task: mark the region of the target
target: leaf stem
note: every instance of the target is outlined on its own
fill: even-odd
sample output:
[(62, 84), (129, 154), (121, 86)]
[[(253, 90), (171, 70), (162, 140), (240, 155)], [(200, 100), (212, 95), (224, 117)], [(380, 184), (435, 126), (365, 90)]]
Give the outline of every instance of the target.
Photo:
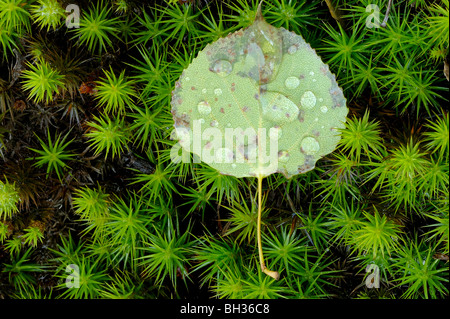
[(389, 0), (388, 5), (385, 16), (382, 23), (381, 22), (381, 27), (385, 28), (387, 24), (388, 19), (390, 10), (391, 10), (392, 2), (392, 0)]
[(262, 183), (263, 177), (260, 175), (258, 175), (258, 209), (257, 230), (257, 237), (258, 247), (259, 257), (261, 269), (264, 273), (278, 281), (279, 277), (279, 273), (278, 272), (269, 270), (265, 265), (262, 247), (261, 236), (261, 226), (262, 204)]

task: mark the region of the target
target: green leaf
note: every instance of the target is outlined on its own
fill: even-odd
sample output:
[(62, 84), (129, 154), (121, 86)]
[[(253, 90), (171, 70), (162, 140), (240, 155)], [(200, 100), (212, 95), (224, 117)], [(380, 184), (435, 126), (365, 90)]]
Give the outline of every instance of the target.
[(13, 217), (11, 216), (19, 211), (17, 205), (20, 200), (19, 194), (14, 184), (10, 184), (7, 180), (4, 182), (0, 180), (0, 219), (4, 220), (8, 218)]
[(347, 113), (346, 100), (333, 75), (302, 37), (283, 28), (276, 28), (265, 22), (259, 10), (254, 23), (246, 29), (242, 29), (206, 46), (183, 73), (177, 82), (172, 95), (172, 112), (175, 124), (175, 135), (184, 150), (198, 155), (200, 159), (222, 173), (239, 177), (264, 177), (276, 172), (283, 173), (287, 178), (313, 169), (317, 160), (334, 150), (340, 138), (338, 129), (343, 128)]

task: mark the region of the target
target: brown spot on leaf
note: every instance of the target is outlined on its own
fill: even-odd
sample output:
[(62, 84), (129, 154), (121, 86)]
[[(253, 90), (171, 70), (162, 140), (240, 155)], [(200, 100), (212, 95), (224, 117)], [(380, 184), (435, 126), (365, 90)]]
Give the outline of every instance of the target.
[(190, 118), (188, 114), (184, 113), (180, 114), (175, 111), (172, 110), (172, 113), (174, 118), (175, 126), (178, 127), (189, 127), (190, 125)]
[(299, 110), (298, 119), (301, 123), (304, 122), (305, 111), (303, 110)]

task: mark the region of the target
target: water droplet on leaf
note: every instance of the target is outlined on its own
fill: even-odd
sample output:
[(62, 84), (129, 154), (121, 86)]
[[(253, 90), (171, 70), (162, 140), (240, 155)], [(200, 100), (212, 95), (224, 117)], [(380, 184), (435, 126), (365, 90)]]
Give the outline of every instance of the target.
[(289, 47), (287, 52), (290, 54), (295, 54), (293, 53), (297, 52), (298, 48), (298, 46), (299, 45), (295, 44), (293, 45), (292, 45)]
[(282, 150), (280, 152), (279, 150), (278, 157), (278, 161), (284, 163), (286, 163), (289, 159), (290, 155), (289, 155), (288, 151)]
[(298, 87), (300, 83), (300, 79), (294, 76), (289, 76), (291, 77), (286, 78), (285, 82), (285, 86), (289, 89), (294, 89)]
[(209, 115), (211, 112), (211, 108), (208, 102), (204, 101), (202, 101), (198, 103), (197, 108), (199, 113), (203, 115)]
[(232, 66), (230, 62), (226, 60), (219, 60), (215, 62), (211, 70), (221, 76), (226, 76), (232, 72)]
[(261, 95), (261, 101), (263, 113), (263, 117), (267, 120), (272, 121), (276, 123), (282, 123), (291, 122), (297, 118), (299, 110), (296, 104), (285, 96), (279, 93), (275, 92), (267, 92)]
[(302, 95), (301, 100), (301, 104), (303, 108), (309, 109), (314, 107), (316, 103), (316, 97), (313, 92), (309, 91), (307, 91)]
[(318, 142), (315, 138), (311, 137), (305, 137), (301, 142), (301, 151), (306, 155), (313, 155), (317, 153), (320, 149), (320, 146)]

